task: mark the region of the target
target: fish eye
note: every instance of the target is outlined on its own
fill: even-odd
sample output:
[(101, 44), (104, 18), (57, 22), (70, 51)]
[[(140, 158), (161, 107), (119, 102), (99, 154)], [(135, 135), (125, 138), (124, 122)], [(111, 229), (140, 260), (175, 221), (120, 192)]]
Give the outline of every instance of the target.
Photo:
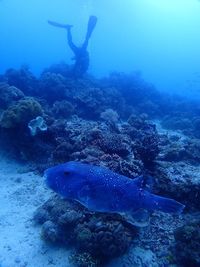
[(67, 176), (71, 173), (68, 171), (64, 171), (64, 175)]

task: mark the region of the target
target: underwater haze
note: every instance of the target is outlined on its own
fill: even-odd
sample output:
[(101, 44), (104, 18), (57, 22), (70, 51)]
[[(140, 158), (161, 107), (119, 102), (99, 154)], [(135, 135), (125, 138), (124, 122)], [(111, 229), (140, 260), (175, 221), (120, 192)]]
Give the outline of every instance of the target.
[(200, 1), (196, 0), (0, 0), (0, 212), (0, 267), (177, 267), (200, 267), (200, 63)]
[(1, 0), (0, 5), (0, 25), (1, 43), (0, 56), (1, 60), (0, 73), (9, 67), (19, 67), (23, 64), (28, 64), (33, 72), (38, 75), (43, 68), (53, 63), (63, 61), (70, 63), (71, 52), (67, 45), (66, 34), (62, 31), (49, 27), (47, 20), (49, 19), (74, 25), (73, 32), (74, 38), (77, 43), (81, 43), (85, 36), (87, 19), (92, 14), (96, 15), (99, 21), (89, 46), (91, 57), (90, 71), (93, 75), (104, 76), (114, 71), (127, 72), (140, 71), (146, 80), (156, 85), (158, 89), (186, 94), (199, 91), (200, 70), (200, 37), (199, 33), (200, 23), (200, 2), (196, 0), (113, 0), (106, 1), (86, 0), (60, 0), (56, 1), (22, 0), (15, 1), (11, 0)]

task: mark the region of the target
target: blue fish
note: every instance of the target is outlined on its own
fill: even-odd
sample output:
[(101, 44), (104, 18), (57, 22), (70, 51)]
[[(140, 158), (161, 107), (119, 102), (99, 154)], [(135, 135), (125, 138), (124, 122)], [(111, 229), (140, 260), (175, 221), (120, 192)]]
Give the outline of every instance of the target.
[(117, 213), (125, 217), (126, 220), (133, 225), (142, 226), (146, 226), (149, 217), (149, 213), (156, 210), (168, 213), (173, 213), (180, 214), (183, 210), (185, 206), (178, 202), (172, 199), (163, 197), (150, 193), (144, 185), (144, 178), (143, 176), (133, 179), (127, 177), (113, 172), (105, 167), (100, 167), (72, 161), (47, 169), (44, 174), (48, 187), (65, 198), (77, 201), (88, 209), (92, 211), (98, 212)]

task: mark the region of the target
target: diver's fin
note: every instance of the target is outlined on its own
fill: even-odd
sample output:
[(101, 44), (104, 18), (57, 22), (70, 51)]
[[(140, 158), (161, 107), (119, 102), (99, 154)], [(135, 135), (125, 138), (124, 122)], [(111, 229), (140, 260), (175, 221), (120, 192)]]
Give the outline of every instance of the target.
[(133, 179), (133, 181), (135, 184), (136, 185), (140, 188), (144, 189), (145, 190), (151, 191), (154, 183), (154, 181), (153, 177), (146, 175), (142, 175), (138, 177)]
[(145, 227), (149, 225), (150, 219), (150, 214), (147, 210), (143, 209), (140, 209), (134, 212), (124, 213), (120, 213), (123, 218), (129, 223), (134, 226), (143, 227)]
[(48, 23), (53, 26), (56, 27), (63, 28), (67, 29), (73, 27), (73, 25), (66, 24), (62, 24), (49, 20), (48, 19)]
[(87, 29), (86, 40), (89, 40), (95, 27), (97, 23), (97, 17), (95, 16), (90, 16), (89, 19)]

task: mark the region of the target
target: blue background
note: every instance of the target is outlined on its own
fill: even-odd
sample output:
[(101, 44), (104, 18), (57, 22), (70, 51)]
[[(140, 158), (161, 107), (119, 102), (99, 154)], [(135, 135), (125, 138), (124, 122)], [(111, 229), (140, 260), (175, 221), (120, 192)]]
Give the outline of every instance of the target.
[(89, 45), (89, 50), (91, 58), (90, 72), (99, 77), (106, 75), (113, 71), (127, 72), (140, 71), (146, 80), (156, 85), (158, 89), (173, 92), (181, 92), (185, 94), (198, 92), (200, 80), (200, 2), (196, 0), (0, 0), (0, 73), (4, 72), (8, 68), (13, 67), (18, 68), (23, 64), (28, 64), (33, 72), (38, 76), (45, 66), (63, 61), (71, 64), (72, 53), (67, 45), (66, 34), (65, 30), (49, 26), (46, 21), (49, 19), (64, 23), (74, 24), (73, 33), (75, 43), (81, 44), (85, 35), (88, 17), (92, 14), (98, 16), (98, 23)]

